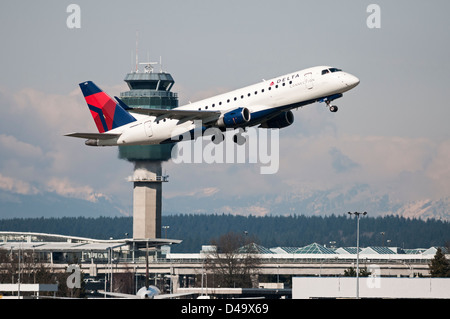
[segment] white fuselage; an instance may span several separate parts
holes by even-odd
[[[269,117],[274,113],[278,113],[282,110],[287,111],[291,109],[303,106],[337,94],[341,94],[353,88],[359,84],[359,79],[348,73],[339,70],[323,74],[325,70],[334,69],[328,66],[319,66],[291,73],[226,93],[209,98],[177,108],[177,110],[216,111],[226,112],[241,107],[246,108],[253,114],[249,125],[257,125],[264,122],[264,116]],[[137,121],[128,124],[110,131],[109,133],[121,133],[120,137],[113,139],[97,141],[99,146],[116,145],[131,145],[158,144],[179,135],[199,128],[199,121],[189,120],[182,120],[137,114],[130,110]]]

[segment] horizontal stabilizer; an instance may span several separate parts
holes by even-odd
[[[118,137],[122,134],[104,133],[71,133],[69,134],[64,135],[66,136],[80,138],[89,139],[93,139],[106,140]]]

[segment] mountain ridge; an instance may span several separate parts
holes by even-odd
[[[400,216],[409,218],[450,220],[450,197],[435,199],[424,198],[411,201],[403,201],[391,198],[388,194],[372,192],[370,187],[366,185],[358,185],[347,189],[309,190],[302,192],[293,192],[286,194],[266,194],[262,196],[239,196],[229,197],[222,195],[220,191],[210,192],[206,196],[203,192],[199,195],[180,195],[166,199],[163,192],[163,215],[184,214],[211,214],[254,215],[258,216],[275,215],[285,216],[292,214],[299,214],[309,216],[324,216],[345,214],[349,211],[367,211],[372,217],[392,215]],[[132,216],[132,196],[128,206],[123,206],[107,198],[100,197],[94,201],[62,196],[58,194],[49,192],[40,192],[36,194],[18,194],[0,190],[0,219],[4,218],[59,217],[69,217]]]

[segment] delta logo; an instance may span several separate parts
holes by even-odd
[[[276,82],[277,84],[282,83],[287,81],[291,81],[295,79],[300,77],[299,73],[295,74],[282,78],[277,79]],[[270,84],[270,86],[276,85],[275,84],[275,83],[273,80]]]

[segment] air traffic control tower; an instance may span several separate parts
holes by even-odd
[[[119,158],[127,160],[134,163],[134,173],[130,180],[133,184],[133,239],[161,238],[162,192],[162,184],[168,181],[168,176],[163,176],[162,171],[162,163],[171,159],[171,152],[175,144],[166,144],[162,145],[134,146],[119,146]],[[147,62],[149,63],[139,63],[145,65],[145,70],[141,73],[136,67],[136,71],[127,74],[124,80],[128,85],[129,91],[120,93],[120,97],[130,108],[144,108],[171,109],[178,106],[178,99],[177,94],[170,91],[174,84],[174,80],[170,74],[163,72],[161,67],[160,72],[154,72],[153,67],[156,63]]]

